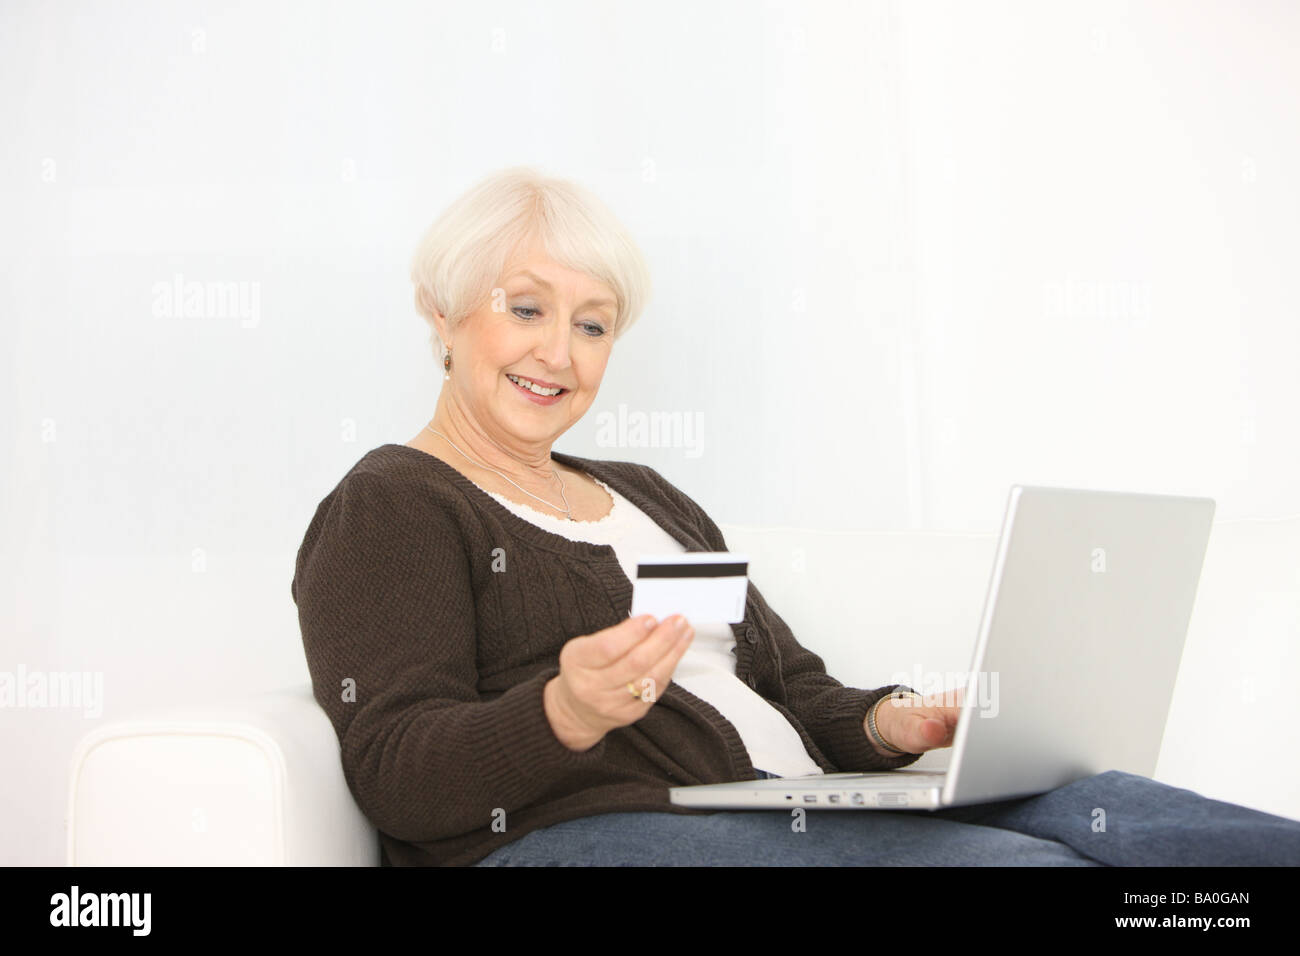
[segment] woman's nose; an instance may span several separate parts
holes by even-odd
[[[569,357],[570,341],[567,324],[556,322],[550,324],[543,333],[543,338],[538,348],[538,355],[545,360],[551,368],[566,368],[569,364]]]

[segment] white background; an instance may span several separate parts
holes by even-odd
[[[647,462],[692,496],[718,521],[833,529],[995,530],[1012,482],[1210,495],[1222,520],[1295,515],[1299,495],[1296,266],[1300,259],[1299,7],[1291,3],[795,2],[525,3],[10,3],[0,6],[0,391],[1,669],[102,672],[105,721],[152,703],[239,694],[308,680],[290,589],[295,553],[318,502],[369,448],[410,439],[432,415],[440,382],[406,274],[416,239],[444,206],[489,170],[524,162],[583,183],[605,198],[644,248],[656,286],[649,312],[617,346],[595,407],[555,447],[579,455]],[[99,722],[65,710],[0,710],[0,864],[61,864],[68,760],[76,740]],[[700,450],[600,445],[596,417],[620,406],[699,420]],[[257,289],[257,315],[155,315],[155,286],[175,278]],[[1285,728],[1237,728],[1238,738],[1269,749],[1295,736]]]

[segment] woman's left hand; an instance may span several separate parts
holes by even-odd
[[[885,741],[893,747],[915,754],[952,745],[963,698],[963,688],[958,688],[938,694],[923,696],[921,700],[911,697],[885,699],[876,711],[876,728]],[[877,752],[889,756],[893,756],[877,747]]]

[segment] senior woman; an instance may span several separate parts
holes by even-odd
[[[700,506],[648,466],[561,454],[553,444],[592,407],[617,341],[642,314],[650,285],[635,243],[602,203],[577,186],[517,167],[487,177],[449,207],[426,234],[413,261],[416,305],[438,340],[445,380],[431,421],[406,443],[378,446],[358,461],[317,508],[298,555],[293,586],[314,692],[337,732],[346,780],[359,806],[379,831],[386,865],[518,865],[873,864],[1094,865],[1300,862],[1300,824],[1115,771],[1090,777],[1037,797],[926,813],[879,811],[817,814],[796,828],[785,811],[708,811],[671,805],[669,787],[774,776],[896,769],[953,740],[958,701],[892,697],[898,686],[852,689],[833,679],[750,584],[743,623],[717,626],[629,615],[635,561],[642,552],[727,550],[722,533]],[[1095,807],[1107,808],[1108,830],[1094,829]]]

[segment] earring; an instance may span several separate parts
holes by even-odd
[[[450,381],[451,353],[450,347],[448,348],[445,354],[443,363],[445,372],[444,379],[446,381]]]

